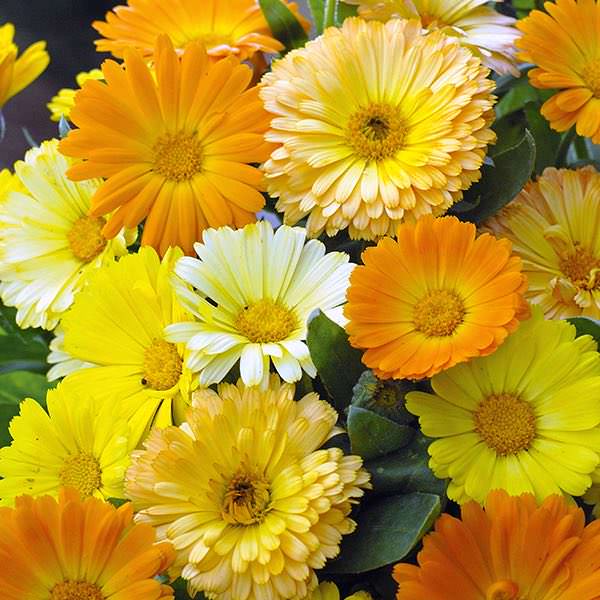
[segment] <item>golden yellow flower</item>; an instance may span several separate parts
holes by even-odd
[[[62,88],[51,100],[47,105],[47,107],[51,113],[51,120],[58,122],[61,117],[69,119],[71,110],[75,103],[75,96],[79,90],[78,89]],[[86,81],[91,79],[96,80],[103,80],[103,72],[99,69],[94,69],[88,72],[81,72],[76,77],[77,88],[81,88]]]
[[[310,596],[310,600],[340,600],[340,594],[336,585],[331,582],[323,582],[314,590]],[[372,595],[364,591],[360,591],[344,598],[347,600],[372,600]]]

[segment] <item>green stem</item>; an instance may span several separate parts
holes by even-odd
[[[325,5],[323,23],[323,29],[334,25],[335,13],[336,0],[325,0]]]
[[[575,127],[573,127],[565,133],[560,143],[557,151],[556,160],[556,166],[559,168],[567,166],[567,157],[569,149],[576,135]]]

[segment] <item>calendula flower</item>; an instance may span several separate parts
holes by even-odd
[[[62,88],[51,100],[47,105],[51,115],[51,120],[58,122],[63,117],[69,119],[71,110],[75,103],[75,96],[79,90],[78,89]],[[88,72],[81,72],[76,77],[76,84],[80,89],[87,80],[103,80],[103,72],[99,69],[94,69]]]
[[[516,20],[499,13],[490,6],[487,0],[342,0],[349,4],[359,5],[359,16],[368,19],[375,19],[383,21],[394,18],[420,19],[423,27],[430,31],[440,29],[447,35],[457,37],[461,43],[479,57],[486,66],[500,74],[511,73],[518,76],[519,72],[515,63],[515,40],[521,35],[514,27]]]
[[[399,584],[397,600],[516,600],[523,598],[539,600],[596,600],[600,584],[600,567],[597,558],[600,545],[600,520],[585,526],[585,515],[581,509],[560,497],[549,497],[539,507],[531,494],[512,497],[502,491],[494,491],[488,496],[485,509],[472,501],[461,508],[461,519],[444,514],[437,520],[434,531],[425,536],[422,549],[417,556],[418,566],[400,563],[394,567],[393,577]]]
[[[249,88],[252,70],[232,56],[211,65],[201,43],[191,43],[179,56],[167,36],[161,36],[156,43],[155,79],[142,55],[134,50],[126,51],[124,66],[109,60],[101,66],[105,83],[88,79],[76,97],[70,118],[77,127],[60,143],[61,153],[86,159],[69,170],[69,177],[77,181],[95,177],[107,177],[92,199],[91,216],[98,217],[114,211],[102,230],[111,239],[123,226],[135,227],[146,217],[142,244],[154,246],[163,256],[169,246],[178,246],[191,254],[194,241],[201,239],[204,228],[225,225],[242,226],[255,220],[255,213],[263,207],[264,199],[260,192],[262,176],[258,169],[247,164],[260,162],[268,157],[272,146],[263,140],[268,124],[268,116],[262,107],[257,88]]]
[[[529,313],[523,298],[527,280],[521,272],[521,260],[511,254],[510,242],[485,234],[476,238],[475,226],[452,217],[423,217],[415,224],[404,224],[398,228],[398,239],[383,238],[376,247],[368,248],[363,254],[364,265],[356,268],[351,277],[347,303],[343,311],[350,322],[346,325],[352,346],[366,349],[362,361],[382,379],[418,379],[431,376],[458,363],[493,352]]]
[[[540,305],[547,318],[564,318],[584,315],[598,319],[600,315],[600,174],[592,166],[574,170],[549,168],[534,182],[530,182],[514,200],[486,222],[483,229],[510,240],[515,254],[521,257],[529,282],[525,296],[529,301]]]
[[[337,556],[342,535],[353,532],[355,524],[348,514],[370,483],[359,456],[345,456],[340,448],[319,449],[332,434],[337,418],[336,410],[312,392],[295,402],[293,385],[283,384],[274,375],[268,389],[248,388],[241,383],[220,385],[217,393],[207,389],[195,393],[194,403],[183,426],[151,431],[143,450],[134,451],[125,489],[135,505],[137,521],[155,526],[160,538],[172,541],[178,556],[170,575],[182,574],[192,594],[199,590],[215,600],[289,599],[305,598],[317,585],[314,569],[321,569],[328,559]]]
[[[0,504],[13,505],[15,497],[25,493],[35,496],[46,494],[57,496],[62,486],[76,488],[83,498],[92,495],[102,499],[123,498],[123,484],[126,469],[129,463],[129,454],[135,446],[127,421],[115,417],[114,405],[100,401],[93,395],[93,390],[88,390],[88,394],[68,389],[68,385],[62,384],[54,390],[48,391],[46,399],[48,413],[34,399],[25,399],[20,406],[20,413],[10,423],[9,430],[13,440],[10,445],[0,449]]]
[[[340,600],[340,594],[336,585],[331,582],[323,582],[313,591],[310,600]],[[346,600],[372,600],[372,595],[365,591],[360,591],[344,598]]]
[[[122,415],[130,421],[134,438],[138,440],[151,424],[163,427],[173,422],[189,402],[193,385],[191,372],[185,367],[184,346],[167,342],[162,332],[167,324],[183,321],[188,316],[175,298],[170,281],[174,261],[181,255],[180,251],[169,251],[162,261],[152,248],[141,248],[137,254],[130,254],[117,262],[96,272],[61,322],[61,336],[54,345],[48,360],[55,365],[48,374],[50,380],[67,374],[66,380],[73,389],[82,393],[91,391],[112,404],[114,412]]]
[[[307,229],[311,237],[326,231],[329,236],[347,227],[352,238],[371,239],[395,232],[398,223],[431,213],[438,215],[462,198],[462,191],[478,180],[487,145],[496,139],[489,126],[493,119],[493,82],[487,78],[489,71],[460,43],[438,31],[425,35],[418,20],[392,20],[384,24],[350,17],[341,29],[330,28],[320,37],[274,63],[272,71],[262,78],[261,93],[266,108],[274,117],[265,139],[281,144],[264,165],[269,194],[278,198],[277,209],[284,212],[286,222],[292,224],[308,214]]]
[[[167,543],[155,544],[155,533],[150,526],[133,524],[131,503],[127,503],[118,508],[95,498],[80,499],[74,489],[61,490],[58,501],[48,495],[35,499],[28,496],[17,497],[15,508],[0,508],[0,525],[2,532],[0,543],[0,583],[5,600],[127,600],[141,599],[174,600],[172,588],[159,582],[155,576],[161,573],[173,562],[174,554],[171,545]]]
[[[267,382],[271,359],[280,376],[287,382],[299,381],[303,370],[313,377],[317,374],[306,344],[308,318],[315,309],[328,310],[337,308],[344,302],[349,275],[354,265],[348,262],[348,255],[340,252],[325,253],[325,246],[316,239],[305,244],[305,229],[283,226],[274,232],[269,222],[263,221],[236,231],[226,228],[205,231],[203,243],[195,246],[199,259],[184,257],[175,265],[175,289],[182,304],[195,317],[195,321],[171,325],[166,328],[167,340],[186,344],[190,353],[187,365],[194,372],[200,372],[200,384],[207,385],[221,381],[239,360],[241,377],[247,386]]]
[[[503,489],[513,495],[532,492],[539,501],[552,494],[582,495],[592,484],[591,476],[600,461],[600,360],[596,344],[590,336],[575,337],[575,327],[565,321],[546,321],[536,307],[532,318],[521,325],[494,354],[459,365],[432,378],[431,383],[434,393],[410,392],[407,396],[407,410],[418,416],[423,434],[438,439],[429,446],[430,466],[437,477],[450,478],[448,497],[461,503],[471,499],[482,503],[490,490]]]
[[[18,48],[13,41],[15,30],[14,25],[9,23],[0,26],[0,109],[9,100],[38,78],[49,64],[49,56],[46,50],[46,43],[42,41],[32,44],[18,57]]]
[[[4,169],[0,171],[0,205],[8,196],[11,192],[16,191],[27,191],[21,184],[19,178],[8,169]]]
[[[521,51],[518,56],[522,60],[537,65],[528,74],[531,85],[543,89],[558,90],[541,108],[542,115],[549,121],[552,128],[560,132],[565,131],[575,125],[577,134],[591,138],[594,143],[600,143],[600,55],[598,49],[598,39],[600,35],[600,2],[596,0],[558,0],[544,3],[545,12],[533,9],[525,19],[520,20],[517,25],[524,35],[515,43]]]
[[[15,170],[21,184],[20,188],[7,195],[0,205],[0,295],[4,304],[17,307],[17,323],[22,327],[41,327],[52,330],[64,312],[70,307],[76,294],[81,290],[90,274],[101,266],[113,262],[116,257],[127,253],[127,245],[134,241],[136,233],[119,230],[111,241],[106,240],[101,233],[106,219],[88,216],[91,199],[102,183],[97,179],[73,184],[64,174],[75,162],[58,153],[58,140],[42,142],[41,147],[28,150],[24,160],[15,163]]]

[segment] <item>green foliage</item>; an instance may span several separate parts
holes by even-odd
[[[259,4],[272,31],[274,36],[284,45],[287,51],[303,46],[306,42],[308,38],[302,26],[298,20],[288,7],[280,0],[259,0]]]
[[[357,14],[357,7],[345,3],[341,0],[308,0],[315,26],[316,35],[320,35],[325,28],[332,26],[341,26],[346,18]]]
[[[191,600],[192,598],[187,592],[187,585],[185,580],[181,577],[172,582],[168,585],[171,585],[175,591],[175,600]],[[206,596],[200,592],[193,597],[193,600],[206,600]]]
[[[600,321],[586,317],[574,317],[566,319],[568,322],[575,326],[577,332],[577,336],[588,335],[592,336],[600,346]]]

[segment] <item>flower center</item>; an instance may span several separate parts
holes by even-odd
[[[160,391],[168,390],[177,384],[182,373],[182,360],[178,352],[176,345],[155,337],[150,346],[145,350],[143,367],[144,371],[144,376],[142,380],[143,385],[147,385],[152,389]]]
[[[420,17],[423,28],[430,29],[434,29],[443,28],[448,25],[436,15],[428,13],[422,13]]]
[[[486,595],[486,600],[517,600],[519,591],[519,586],[511,580],[503,580],[493,583],[488,589]]]
[[[76,488],[84,498],[90,496],[101,487],[101,478],[102,472],[100,468],[99,461],[91,454],[82,452],[78,454],[69,456],[64,462],[59,474],[59,478],[62,486]]]
[[[222,516],[225,521],[231,524],[248,525],[262,521],[270,500],[270,492],[268,483],[261,477],[254,476],[245,472],[236,475],[230,482],[225,493],[222,505]]]
[[[86,582],[65,581],[57,584],[51,589],[50,600],[104,600],[104,596],[101,591],[96,585]]]
[[[416,330],[422,333],[428,337],[440,337],[449,336],[453,334],[459,325],[463,323],[466,312],[463,301],[455,292],[448,290],[434,290],[427,293],[427,295],[419,302],[414,306],[413,320]]]
[[[406,128],[397,108],[386,104],[375,103],[359,110],[350,117],[346,132],[346,140],[357,155],[365,160],[380,161],[395,155],[403,145],[406,133]]]
[[[596,98],[600,98],[600,59],[596,58],[584,66],[582,73],[582,77],[588,87],[592,92]]]
[[[576,247],[575,252],[562,260],[560,264],[561,270],[564,274],[573,284],[577,288],[588,290],[600,289],[600,260],[587,250],[581,247]]]
[[[180,182],[190,180],[201,171],[203,162],[202,146],[196,136],[179,132],[175,134],[165,134],[159,138],[153,148],[154,156],[154,171],[171,181]]]
[[[242,309],[236,319],[235,325],[239,332],[253,343],[265,343],[278,342],[287,338],[297,325],[295,315],[287,308],[270,300],[264,299],[256,303]]]
[[[97,217],[83,216],[76,221],[67,235],[67,239],[72,252],[76,257],[83,262],[88,263],[101,253],[106,246],[107,242],[106,238],[102,234],[102,229],[107,221],[102,217]]]
[[[536,431],[536,417],[530,404],[511,394],[505,393],[497,395],[491,395],[479,404],[474,414],[475,430],[489,447],[502,456],[512,455],[528,448],[535,437]]]

